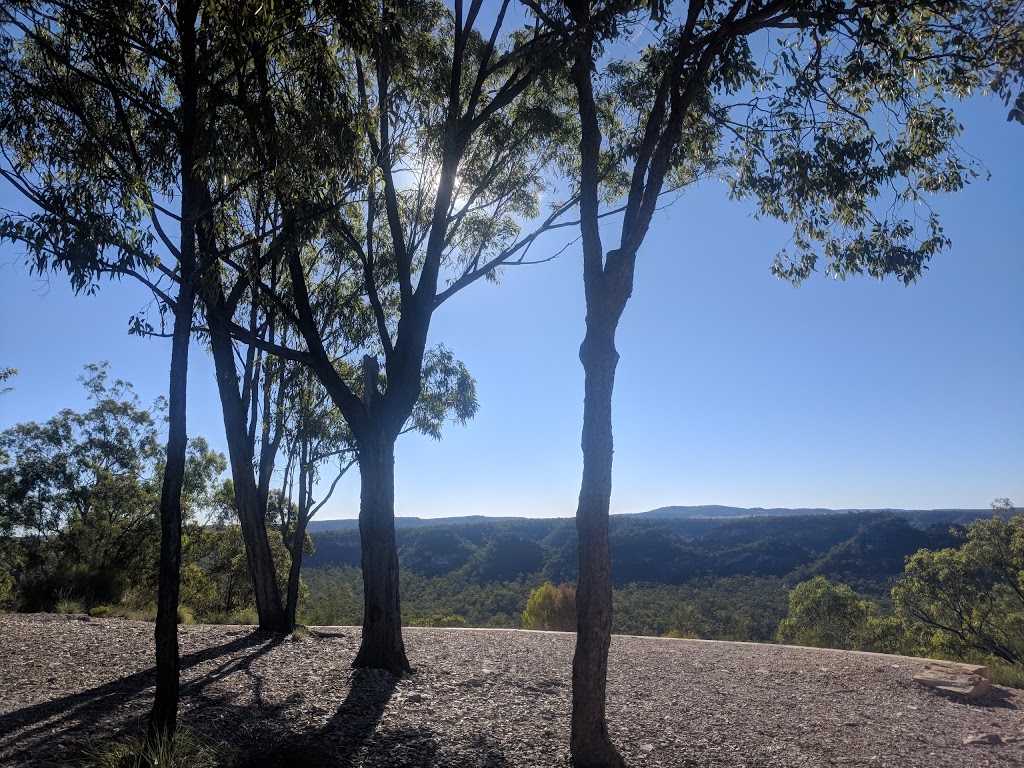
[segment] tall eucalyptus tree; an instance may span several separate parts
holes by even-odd
[[[566,45],[580,123],[579,163],[572,181],[578,190],[587,317],[580,357],[586,375],[582,445],[584,466],[577,518],[581,570],[577,590],[578,636],[573,668],[572,756],[578,766],[611,766],[624,764],[608,735],[605,717],[605,690],[612,607],[608,528],[613,456],[611,402],[618,358],[614,334],[632,290],[637,255],[650,228],[657,202],[666,185],[683,185],[714,172],[730,182],[733,196],[755,198],[760,213],[793,225],[792,252],[777,255],[772,271],[797,284],[824,262],[826,273],[843,279],[850,275],[893,276],[909,285],[949,242],[927,202],[932,194],[960,189],[976,172],[957,155],[958,124],[945,99],[962,97],[991,78],[992,33],[977,5],[958,1],[834,2],[775,0],[692,0],[688,2],[527,2],[549,29],[558,31]],[[641,5],[648,10],[659,38],[635,60],[612,60],[604,55],[622,32],[643,21]],[[616,245],[607,249],[598,224],[606,201],[621,201]],[[1021,20],[1018,2],[997,3],[1004,18]],[[604,108],[610,94],[618,98],[614,110]]]
[[[276,13],[248,2],[162,4],[121,0],[101,7],[88,3],[19,3],[5,10],[5,105],[9,108],[1,139],[9,161],[0,172],[40,210],[24,216],[7,215],[0,225],[0,236],[27,244],[33,269],[67,269],[76,290],[95,291],[100,275],[131,276],[151,288],[160,307],[160,328],[141,315],[131,320],[134,333],[163,335],[166,314],[173,316],[178,327],[173,381],[183,388],[187,339],[197,302],[202,307],[217,373],[239,513],[261,629],[284,632],[290,628],[276,582],[265,524],[266,499],[281,434],[268,404],[274,377],[259,378],[273,367],[249,353],[239,377],[227,328],[236,310],[249,298],[251,332],[275,342],[273,313],[260,312],[247,292],[251,282],[244,274],[230,286],[224,283],[232,255],[241,249],[260,247],[261,222],[244,216],[262,214],[264,204],[245,194],[275,172],[264,157],[252,163],[252,93],[271,53],[285,57],[324,98],[313,106],[323,111],[334,89],[317,78],[325,57],[334,60],[313,5],[294,4]],[[173,423],[184,428],[184,410],[172,405]],[[256,423],[261,425],[258,462],[254,452]],[[191,234],[171,237],[172,225]],[[335,146],[351,134],[334,135]],[[336,126],[345,122],[328,110]]]
[[[0,140],[6,161],[0,173],[38,209],[25,217],[5,215],[0,225],[0,237],[26,244],[36,269],[61,268],[68,270],[76,290],[94,291],[96,276],[106,273],[139,273],[153,267],[173,279],[176,295],[162,294],[173,315],[166,467],[161,498],[161,550],[156,634],[157,690],[150,721],[151,735],[175,730],[178,695],[178,652],[176,631],[181,549],[181,494],[186,452],[186,390],[188,351],[200,264],[196,241],[200,215],[210,202],[202,179],[209,156],[212,111],[210,101],[216,46],[200,2],[185,0],[170,6],[126,0],[104,4],[71,1],[55,3],[10,2],[0,9],[3,30],[0,47],[0,109],[5,115]],[[160,264],[156,248],[158,239],[175,260],[174,268]],[[165,221],[178,225],[176,243],[165,229]]]
[[[310,167],[308,125],[286,80],[268,68],[259,135],[267,139],[260,151],[291,175],[275,176],[275,199],[281,202],[282,247],[271,255],[288,275],[277,289],[263,280],[256,292],[274,303],[293,326],[300,342],[291,347],[263,344],[265,349],[310,366],[345,419],[356,448],[360,473],[360,527],[364,584],[363,640],[354,666],[383,668],[397,674],[411,670],[402,641],[397,550],[394,535],[394,446],[399,435],[417,421],[416,405],[424,394],[458,420],[468,416],[470,378],[449,360],[442,397],[430,396],[428,334],[433,313],[458,291],[510,263],[523,263],[534,239],[572,205],[558,205],[524,237],[519,221],[538,217],[545,162],[571,125],[561,121],[554,86],[544,75],[551,56],[551,34],[535,26],[502,38],[509,2],[500,3],[487,36],[475,30],[486,4],[476,0],[450,8],[438,2],[386,3],[366,28],[372,32],[363,46],[339,49],[337,80],[358,106],[364,170],[326,180],[335,191],[348,184],[347,197],[324,218],[321,187],[305,182],[331,164],[322,157]],[[366,340],[346,355],[326,341],[334,334],[321,309],[328,302],[346,307],[349,331]],[[255,344],[262,343],[236,325],[236,337]],[[307,258],[310,246],[318,250],[318,258]]]
[[[167,458],[161,505],[161,548],[157,628],[157,695],[150,721],[151,735],[175,731],[178,694],[177,610],[181,548],[181,487],[185,458],[188,348],[197,302],[215,294],[218,271],[214,212],[233,202],[234,189],[215,186],[234,168],[228,125],[237,125],[245,101],[238,96],[247,52],[255,48],[252,40],[281,35],[283,25],[299,26],[304,17],[297,6],[284,18],[247,1],[211,4],[193,0],[164,3],[141,0],[34,2],[23,0],[0,6],[0,148],[3,152],[0,174],[31,205],[26,213],[0,217],[0,238],[24,244],[33,270],[65,269],[76,291],[94,292],[103,276],[132,276],[152,290],[162,308],[159,331],[141,317],[133,318],[132,331],[172,337]],[[256,541],[249,555],[270,562],[264,521],[248,526]],[[283,605],[260,605],[261,625],[283,629]],[[259,587],[260,580],[273,579],[273,568],[251,567],[260,597],[275,597],[278,592]],[[169,335],[162,321],[169,312],[173,323]]]

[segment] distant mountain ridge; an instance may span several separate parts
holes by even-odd
[[[992,515],[991,510],[945,509],[923,510],[910,510],[890,508],[855,509],[801,508],[744,508],[721,505],[698,505],[694,506],[668,506],[637,513],[617,513],[613,517],[641,519],[658,519],[671,520],[828,515],[861,512],[884,512],[902,516],[915,517],[927,515],[947,515],[959,517],[968,516],[982,518]],[[515,522],[538,519],[518,516],[495,517],[483,515],[468,515],[437,518],[395,517],[396,527],[402,528]],[[309,533],[352,530],[358,528],[358,520],[354,518],[314,520],[308,526]],[[572,518],[547,518],[554,520]]]
[[[993,514],[990,509],[959,509],[949,508],[925,510],[912,510],[893,508],[850,508],[840,509],[818,508],[742,508],[719,505],[702,505],[698,506],[670,506],[639,513],[627,513],[640,518],[667,519],[688,519],[711,518],[776,516],[821,515],[866,512],[882,512],[905,516],[934,515],[938,514],[959,516],[967,514],[983,517]]]
[[[418,527],[513,522],[529,519],[524,517],[496,517],[481,515],[469,515],[438,518],[396,517],[395,521],[396,527],[416,528]],[[354,518],[334,519],[314,520],[309,523],[307,530],[311,533],[320,532],[350,530],[358,528],[358,519]]]

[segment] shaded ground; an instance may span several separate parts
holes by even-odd
[[[241,747],[243,766],[568,766],[569,678],[574,637],[569,634],[496,630],[406,629],[406,644],[418,674],[399,680],[377,672],[354,673],[348,668],[360,640],[358,628],[320,628],[305,642],[253,632],[249,627],[182,626],[183,722]],[[608,716],[611,733],[632,766],[779,768],[802,766],[885,766],[898,767],[1024,766],[1024,690],[998,689],[972,704],[953,700],[911,682],[924,662],[907,658],[763,645],[616,636],[611,649]],[[47,766],[76,757],[81,741],[140,725],[153,696],[152,625],[136,621],[38,615],[0,615],[0,766]]]

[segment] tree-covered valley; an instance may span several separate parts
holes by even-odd
[[[615,632],[633,634],[663,634],[674,631],[710,639],[743,639],[769,641],[787,609],[787,594],[794,585],[820,575],[847,585],[889,606],[892,583],[903,573],[905,558],[920,549],[941,549],[958,543],[950,529],[985,513],[966,511],[958,513],[910,512],[867,512],[742,518],[652,519],[629,515],[611,517],[611,550],[615,581]],[[576,583],[576,531],[571,519],[524,520],[396,528],[399,554],[403,568],[403,616],[408,623],[517,627],[530,591],[545,582]],[[305,578],[310,590],[305,612],[309,623],[358,623],[361,615],[358,530],[313,532],[313,553],[307,556]]]

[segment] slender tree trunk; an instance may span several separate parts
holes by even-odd
[[[359,525],[361,541],[364,590],[364,616],[361,646],[352,667],[385,669],[395,675],[413,672],[406,655],[402,634],[399,589],[399,571],[394,522],[394,453],[395,437],[373,430],[358,441],[361,490]]]
[[[181,554],[181,497],[185,471],[187,442],[186,411],[188,351],[194,302],[193,272],[194,268],[194,249],[190,241],[192,234],[191,227],[183,222],[182,235],[180,287],[174,314],[169,391],[167,458],[164,472],[160,508],[161,537],[158,582],[158,599],[155,640],[157,678],[154,704],[149,717],[148,735],[151,742],[160,736],[173,737],[175,731],[179,693],[179,673],[180,665],[177,633]]]
[[[609,737],[605,716],[607,665],[612,623],[612,585],[608,527],[612,479],[613,446],[611,408],[614,379],[618,358],[614,343],[615,324],[593,322],[594,308],[588,307],[588,331],[579,353],[585,372],[585,394],[582,444],[584,467],[577,517],[579,544],[579,577],[576,594],[578,635],[573,664],[573,705],[571,727],[571,751],[574,766],[623,766],[624,762]]]
[[[295,526],[293,543],[289,549],[291,559],[288,580],[286,605],[285,609],[287,619],[293,630],[297,625],[296,618],[304,544],[307,526],[301,512]]]
[[[247,425],[247,413],[239,392],[233,347],[223,315],[223,309],[207,303],[207,316],[211,331],[211,347],[214,360],[225,428],[235,496],[245,547],[250,576],[253,585],[260,630],[284,633],[292,631],[294,625],[289,620],[283,607],[267,533],[264,511],[259,504],[259,493],[253,472],[254,456]]]

